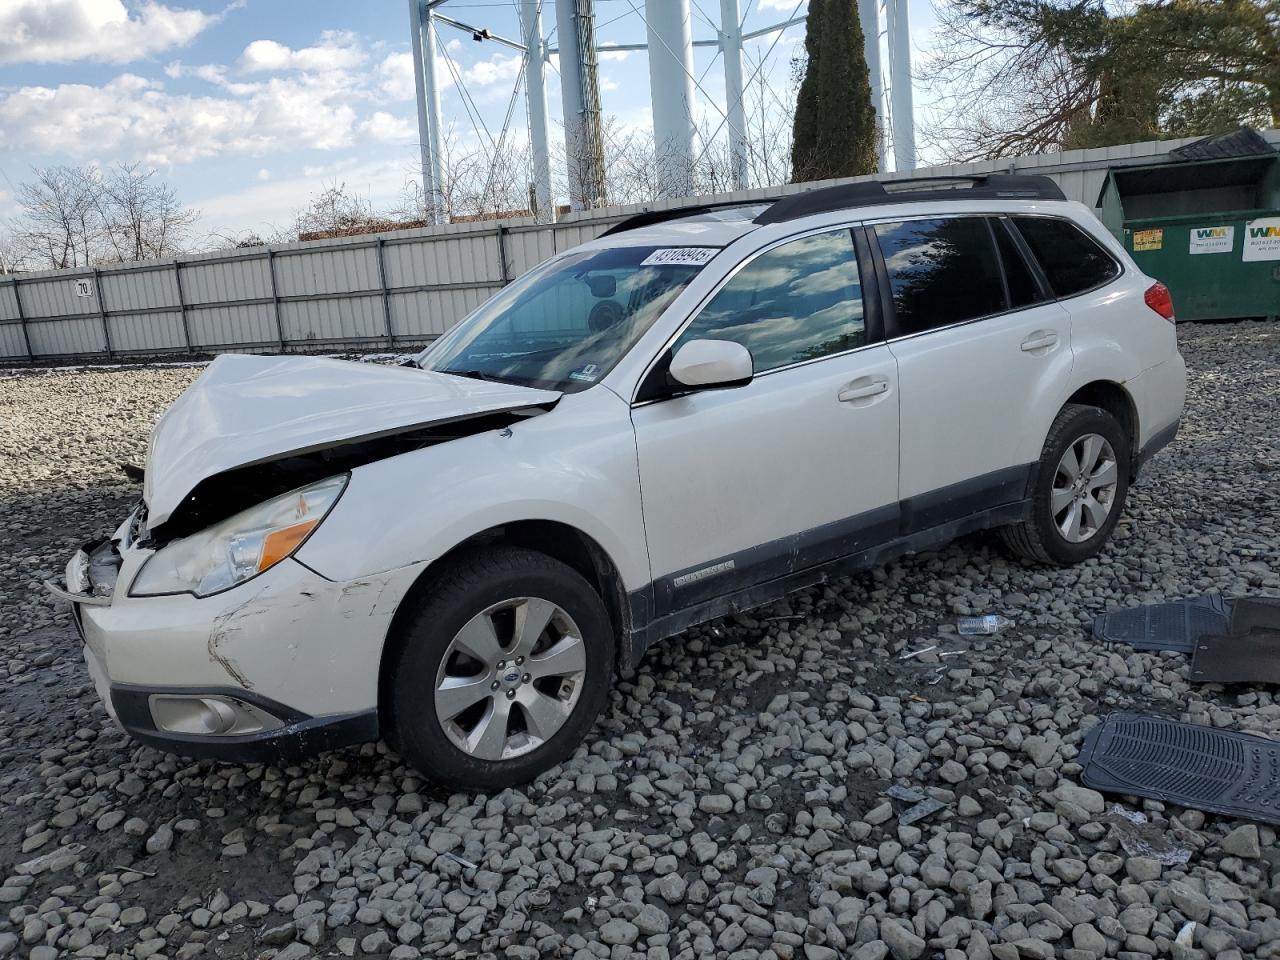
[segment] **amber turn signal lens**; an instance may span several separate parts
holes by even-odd
[[[265,570],[289,556],[318,523],[318,519],[310,519],[270,533],[263,540],[262,552],[258,565],[258,572]]]

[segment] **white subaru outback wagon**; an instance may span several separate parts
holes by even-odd
[[[1167,289],[1143,274],[1089,211],[1042,178],[995,175],[963,181],[853,184],[803,192],[766,205],[694,208],[636,215],[591,242],[557,255],[505,288],[403,368],[306,357],[219,356],[163,416],[151,434],[142,501],[108,541],[86,543],[51,590],[73,602],[89,670],[108,711],[138,740],[192,756],[269,760],[384,737],[424,774],[458,788],[494,789],[528,779],[567,757],[604,707],[614,673],[635,668],[650,645],[695,624],[980,528],[1000,527],[1013,553],[1039,563],[1076,563],[1100,552],[1123,511],[1128,485],[1148,458],[1176,435],[1186,382]]]

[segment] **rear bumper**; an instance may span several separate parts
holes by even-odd
[[[1158,452],[1174,440],[1177,434],[1184,407],[1186,390],[1186,368],[1182,356],[1176,353],[1172,358],[1145,370],[1127,384],[1137,407],[1140,436],[1134,458],[1133,471],[1135,475]]]
[[[1132,469],[1133,473],[1136,477],[1146,464],[1159,452],[1175,440],[1180,426],[1180,419],[1154,434],[1136,454]]]

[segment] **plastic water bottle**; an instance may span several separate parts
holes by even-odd
[[[1012,624],[1011,620],[1001,615],[985,615],[973,617],[961,617],[957,623],[958,634],[969,636],[978,635],[994,635]]]

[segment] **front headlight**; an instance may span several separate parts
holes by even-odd
[[[258,575],[293,554],[330,511],[345,487],[350,474],[342,474],[290,492],[253,507],[195,534],[166,545],[147,560],[131,586],[130,596],[153,596],[188,592],[203,597],[225,590]]]

